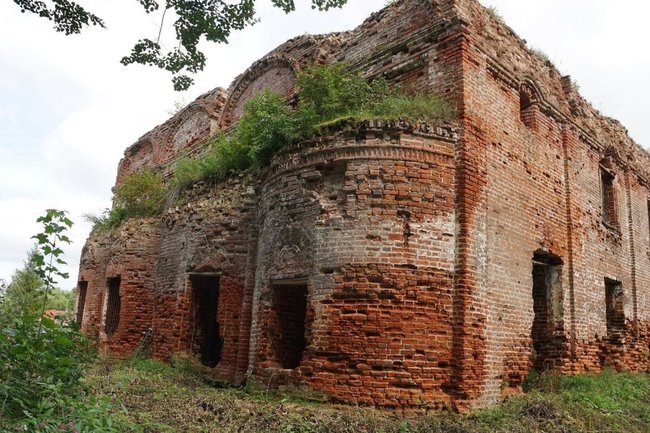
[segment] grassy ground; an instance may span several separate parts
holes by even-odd
[[[125,425],[124,432],[201,432],[338,433],[376,432],[381,433],[444,433],[519,432],[524,433],[551,432],[584,433],[601,432],[650,432],[650,376],[643,374],[616,373],[608,372],[595,376],[564,377],[549,375],[536,380],[527,394],[511,398],[500,406],[466,415],[439,413],[413,418],[401,418],[376,410],[302,402],[292,397],[246,392],[234,389],[219,389],[203,380],[187,365],[175,368],[148,360],[119,363],[100,361],[85,379],[98,395],[113,399],[116,416]]]

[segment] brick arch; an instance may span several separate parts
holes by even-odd
[[[229,90],[229,96],[226,102],[219,121],[219,127],[223,130],[233,125],[241,116],[245,102],[261,90],[269,89],[288,96],[292,94],[296,74],[300,67],[299,63],[290,57],[278,55],[272,55],[256,62],[250,68],[234,81]]]
[[[519,86],[520,104],[520,108],[523,110],[529,108],[533,104],[540,103],[543,99],[541,93],[538,87],[532,79],[525,78],[521,81]]]
[[[272,257],[269,275],[271,279],[289,279],[299,277],[303,277],[311,273],[311,260],[308,259],[313,256],[313,241],[308,233],[300,229],[294,228],[288,228],[278,233],[275,245],[277,245]]]
[[[142,139],[126,150],[123,159],[119,162],[116,184],[119,185],[127,178],[136,172],[147,166],[151,166],[154,161],[154,152],[152,142],[148,139]]]
[[[521,122],[528,127],[534,130],[537,130],[537,119],[539,111],[539,106],[543,99],[539,89],[533,80],[527,78],[522,80],[519,86],[519,114]]]
[[[199,263],[194,267],[193,272],[219,272],[229,267],[229,264],[227,259],[223,252],[220,251],[216,254],[204,258],[200,261],[196,262]]]
[[[155,162],[158,164],[166,162],[175,158],[179,153],[197,143],[209,138],[211,130],[211,117],[209,112],[204,106],[190,106],[183,110],[163,140],[159,143],[155,153]]]
[[[611,171],[615,172],[626,168],[627,164],[627,159],[620,150],[612,146],[606,146],[602,153],[602,157],[599,163]]]

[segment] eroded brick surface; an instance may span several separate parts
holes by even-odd
[[[329,400],[394,408],[463,408],[491,404],[506,394],[519,391],[530,370],[558,369],[567,375],[613,367],[647,372],[650,362],[650,243],[649,202],[650,156],[631,140],[618,122],[600,115],[549,62],[531,53],[513,31],[474,0],[401,0],[377,13],[353,31],[321,36],[301,36],[286,42],[239,76],[228,90],[212,90],[128,148],[118,170],[117,184],[147,165],[170,175],[180,154],[202,154],[209,136],[236,123],[246,99],[266,87],[291,97],[296,72],[310,64],[344,61],[370,78],[380,76],[411,91],[438,93],[456,110],[459,118],[452,124],[426,125],[397,121],[378,121],[342,125],[310,141],[291,145],[274,157],[271,166],[255,176],[235,176],[219,184],[198,184],[186,191],[158,218],[129,221],[110,233],[92,233],[83,251],[79,287],[85,287],[83,330],[96,337],[101,348],[114,355],[127,356],[139,347],[144,332],[151,328],[150,354],[165,360],[178,351],[218,353],[214,376],[227,382],[242,383],[246,378],[265,387],[297,387]],[[120,319],[114,335],[105,334],[108,287],[117,276],[120,282]]]

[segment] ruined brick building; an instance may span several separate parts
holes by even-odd
[[[319,36],[300,36],[281,45],[240,75],[229,88],[210,91],[128,148],[118,168],[117,184],[146,165],[171,173],[179,154],[200,154],[210,136],[233,125],[241,115],[243,103],[260,89],[270,88],[290,96],[296,72],[308,64],[344,61],[370,78],[380,76],[410,89],[442,95],[459,113],[455,124],[428,125],[373,120],[285,148],[258,177],[240,176],[216,185],[196,184],[160,217],[129,220],[108,233],[92,233],[83,251],[78,286],[78,317],[85,332],[96,333],[101,347],[113,355],[128,355],[138,347],[146,330],[151,329],[150,354],[164,360],[177,351],[195,351],[218,379],[233,383],[258,382],[268,386],[294,385],[333,401],[397,408],[485,405],[520,387],[530,370],[554,368],[570,374],[598,370],[604,367],[647,371],[650,336],[650,158],[617,121],[602,116],[585,101],[551,63],[534,54],[509,27],[474,0],[400,0],[378,12],[353,31]]]

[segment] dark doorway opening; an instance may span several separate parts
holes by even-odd
[[[107,308],[106,312],[105,331],[109,337],[115,333],[119,325],[121,304],[120,293],[121,278],[118,276],[107,280],[108,291]]]
[[[555,361],[561,354],[559,353],[561,340],[563,334],[562,281],[562,262],[559,257],[542,251],[534,253],[533,260],[533,268],[532,272],[533,286],[532,290],[534,317],[531,332],[534,352],[533,367],[539,371],[548,369],[553,367]]]
[[[616,197],[614,185],[615,175],[603,164],[607,163],[601,161],[600,169],[601,185],[602,207],[603,220],[604,222],[613,226],[618,226]]]
[[[622,284],[618,281],[606,278],[605,277],[606,300],[606,321],[607,335],[610,340],[614,342],[622,340],[624,334],[625,322],[625,318],[623,300],[623,293]]]
[[[273,304],[276,316],[276,322],[279,332],[276,340],[272,343],[276,348],[276,359],[283,369],[294,369],[299,366],[306,346],[305,329],[305,325],[307,305],[307,284],[302,283],[295,283],[277,284],[273,286]]]
[[[215,367],[220,361],[222,356],[223,340],[219,335],[220,329],[220,325],[217,319],[219,294],[219,276],[195,274],[190,276],[190,280],[193,296],[193,323],[192,342],[193,350],[199,355],[203,365],[210,367]]]
[[[87,293],[88,281],[79,281],[77,289],[78,289],[77,307],[76,316],[76,321],[79,325],[82,323],[85,306],[85,302]]]

